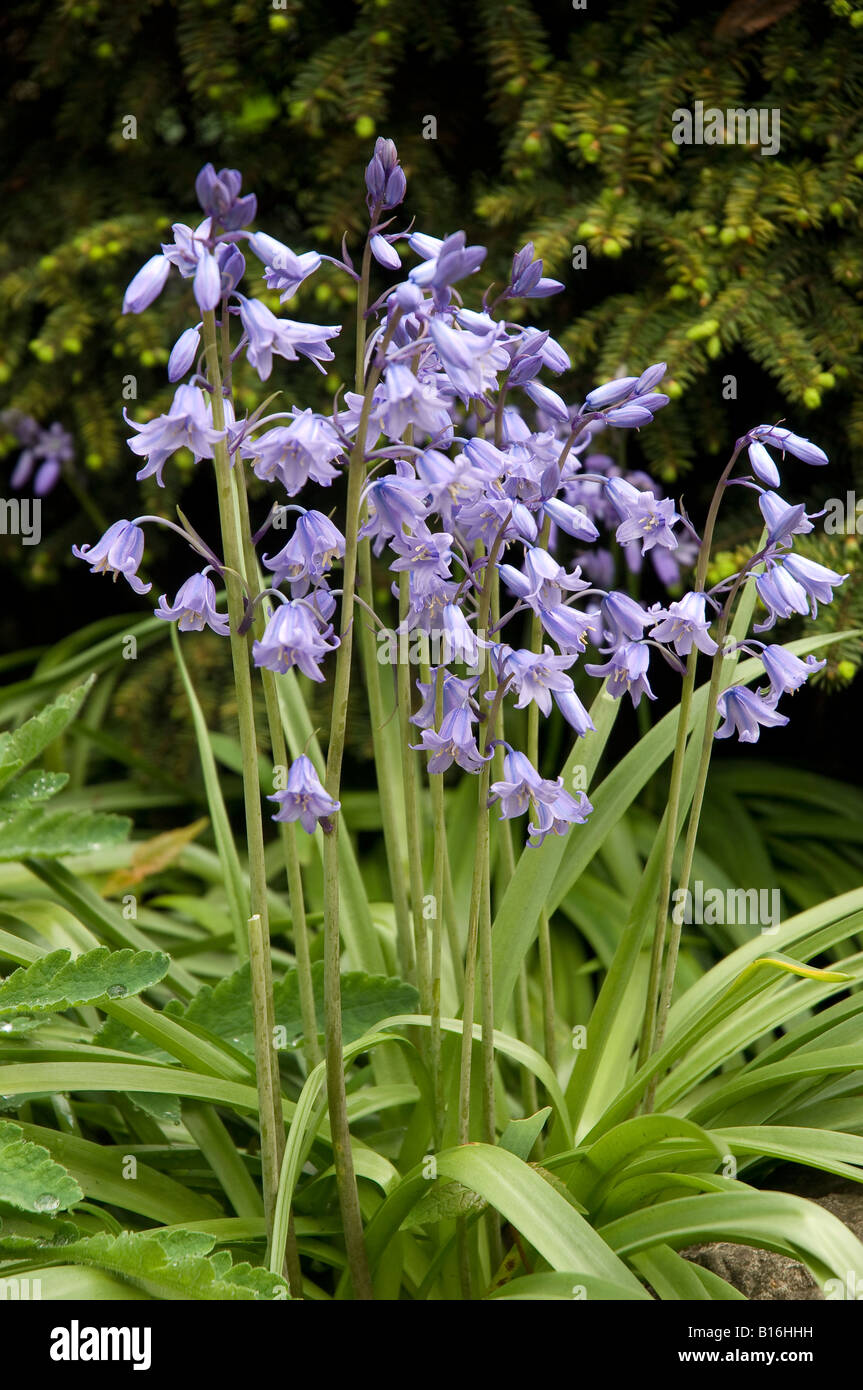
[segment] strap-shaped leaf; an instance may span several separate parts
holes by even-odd
[[[21,1012],[60,1011],[106,997],[119,998],[134,995],[152,986],[164,977],[171,962],[164,953],[151,951],[136,952],[129,949],[113,952],[106,947],[98,947],[73,959],[70,951],[63,949],[48,954],[30,966],[21,967],[0,983],[0,1018]]]
[[[39,1145],[25,1139],[21,1128],[13,1123],[0,1120],[0,1200],[27,1212],[49,1213],[73,1206],[83,1198],[83,1192],[76,1180]]]

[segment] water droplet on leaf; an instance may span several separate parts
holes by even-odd
[[[51,1193],[43,1193],[35,1198],[33,1204],[35,1209],[41,1212],[54,1211],[60,1207],[60,1198]]]

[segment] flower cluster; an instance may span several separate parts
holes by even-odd
[[[381,295],[371,314],[365,378],[327,414],[299,408],[237,419],[228,387],[218,417],[201,353],[201,322],[184,331],[170,356],[169,377],[179,384],[169,413],[134,427],[130,448],[144,462],[137,477],[162,479],[165,464],[184,445],[201,461],[224,448],[235,471],[249,469],[274,489],[272,511],[253,539],[272,587],[247,597],[248,623],[260,604],[267,620],[252,646],[254,664],[280,674],[294,668],[316,682],[341,637],[330,576],[358,535],[346,536],[331,517],[293,502],[309,484],[332,487],[359,461],[364,482],[359,540],[368,540],[401,603],[399,633],[444,636],[447,659],[417,680],[419,703],[411,717],[432,774],[452,766],[484,776],[511,707],[548,716],[555,705],[579,739],[594,728],[575,686],[581,657],[585,676],[603,678],[612,697],[654,700],[650,664],[662,659],[680,673],[694,650],[713,660],[723,654],[729,606],[744,585],[754,584],[766,614],[755,630],[818,610],[844,577],[793,553],[794,537],[813,529],[805,510],[781,498],[778,460],[787,453],[816,467],[828,461],[820,449],[786,429],[761,424],[738,441],[733,460],[747,459],[753,473],[737,479],[756,492],[768,539],[743,571],[709,591],[701,578],[686,588],[701,543],[688,518],[646,474],[622,472],[596,442],[605,431],[646,429],[669,399],[661,390],[665,363],[606,382],[572,404],[550,383],[571,366],[566,352],[547,332],[505,319],[500,311],[512,300],[548,297],[564,287],[546,277],[530,243],[515,255],[507,285],[466,302],[487,254],[458,231],[442,238],[392,226],[407,187],[393,142],[379,139],[366,172],[370,254],[396,281]],[[205,219],[193,230],[183,223],[129,284],[124,309],[141,313],[164,288],[172,268],[191,281],[199,311],[220,314],[223,342],[237,329],[230,360],[241,358],[266,382],[277,358],[330,362],[338,329],[277,316],[259,297],[238,290],[247,268],[241,245],[260,262],[263,285],[287,302],[323,262],[316,252],[297,253],[265,233],[246,230],[257,214],[254,195],[241,196],[241,175],[207,165],[195,185]],[[525,754],[506,743],[503,777],[490,783],[489,797],[506,820],[529,813],[529,845],[583,822],[592,809],[586,797],[544,778]],[[755,691],[738,684],[720,695],[717,737],[756,741],[761,727],[787,723],[776,704],[824,663],[800,660],[781,646],[753,642],[746,648],[763,663],[767,685]],[[209,574],[223,569],[214,554],[209,565],[184,583],[171,605],[163,595],[155,612],[186,630],[228,631]],[[123,574],[138,592],[147,592],[136,573],[144,550],[139,520],[116,523],[95,546],[74,551],[99,571]],[[308,831],[337,811],[305,757],[293,763],[277,819],[299,819]],[[662,584],[680,596],[648,608],[616,586],[611,537],[631,573],[648,560]],[[291,517],[292,531],[284,546],[273,548],[271,534]],[[358,281],[355,265],[345,250],[331,262]],[[405,275],[401,256],[417,257]],[[469,672],[486,655],[482,676]]]

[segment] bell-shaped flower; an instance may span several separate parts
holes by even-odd
[[[91,573],[112,573],[116,582],[117,575],[122,575],[138,595],[146,594],[152,586],[149,582],[145,585],[136,573],[143,557],[144,543],[144,534],[141,528],[126,520],[119,520],[112,525],[94,545],[72,546],[72,553],[90,564]]]
[[[262,638],[253,642],[253,660],[255,665],[283,674],[293,667],[317,683],[325,680],[318,663],[339,646],[339,638],[335,637],[331,626],[323,629],[310,604],[303,598],[279,606],[268,622]]]
[[[279,804],[279,809],[271,819],[280,822],[290,822],[299,820],[306,832],[311,835],[319,824],[326,834],[332,829],[331,818],[340,808],[340,802],[331,797],[324,788],[310,759],[305,755],[301,755],[294,760],[289,769],[285,788],[266,798]]]
[[[147,464],[135,475],[140,480],[154,475],[159,486],[164,486],[162,471],[166,460],[181,447],[189,448],[197,463],[201,458],[213,458],[213,445],[224,437],[225,431],[213,429],[211,406],[198,388],[190,385],[180,385],[175,393],[170,411],[140,425],[124,413],[127,424],[139,431],[137,437],[128,440],[128,447],[136,454],[147,459]]]
[[[159,607],[154,610],[156,617],[177,622],[179,631],[202,631],[206,625],[220,636],[229,636],[229,618],[216,610],[216,595],[214,585],[205,572],[193,574],[177,591],[173,605],[169,605],[166,596],[162,595],[159,600]]]
[[[773,706],[759,695],[744,686],[733,686],[720,694],[717,709],[723,721],[714,736],[719,739],[727,738],[736,732],[741,743],[756,743],[759,738],[761,726],[770,727],[786,725],[789,718],[778,713]]]

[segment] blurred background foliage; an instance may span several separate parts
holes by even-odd
[[[50,7],[18,0],[1,17],[5,97],[0,125],[6,154],[0,202],[0,385],[3,405],[67,427],[75,439],[75,462],[43,506],[44,544],[27,550],[0,537],[9,599],[0,618],[2,646],[28,645],[33,588],[63,578],[62,590],[41,615],[47,639],[69,630],[70,614],[95,619],[125,603],[68,557],[71,542],[94,538],[99,522],[155,508],[169,512],[180,496],[203,530],[213,501],[190,459],[177,458],[165,492],[136,484],[121,409],[140,421],[167,407],[171,394],[164,369],[172,342],[189,322],[191,297],[177,279],[143,317],[120,316],[123,287],[177,220],[195,223],[194,176],[204,161],[240,168],[259,201],[259,225],[300,251],[357,243],[364,213],[361,174],[377,132],[395,138],[409,178],[406,208],[418,227],[440,235],[461,227],[489,246],[488,276],[501,282],[514,249],[531,238],[567,293],[527,308],[565,344],[574,364],[561,389],[573,400],[601,379],[666,359],[673,403],[647,432],[602,444],[680,491],[697,521],[735,437],[760,420],[782,420],[828,449],[834,496],[863,483],[855,458],[863,439],[863,398],[858,388],[862,356],[863,8],[844,0],[625,0],[605,5],[557,0],[437,0],[338,0],[325,6],[300,0],[65,0]],[[672,112],[699,99],[708,107],[779,109],[782,150],[771,158],[752,146],[680,147],[671,142]],[[290,316],[334,323],[350,317],[354,287],[327,265],[290,303]],[[326,408],[349,366],[346,341],[325,379],[306,364],[275,375],[284,400]],[[824,538],[825,560],[853,573],[842,594],[842,627],[863,622],[855,537]],[[718,539],[727,559],[755,537],[751,500],[742,493]],[[787,460],[783,482],[794,499],[823,499],[825,475]],[[833,648],[826,676],[835,688],[849,681],[860,659],[858,643]],[[152,562],[167,591],[186,576],[159,537]],[[259,400],[260,385],[239,370],[240,406]],[[8,480],[19,445],[0,437],[0,469]]]

